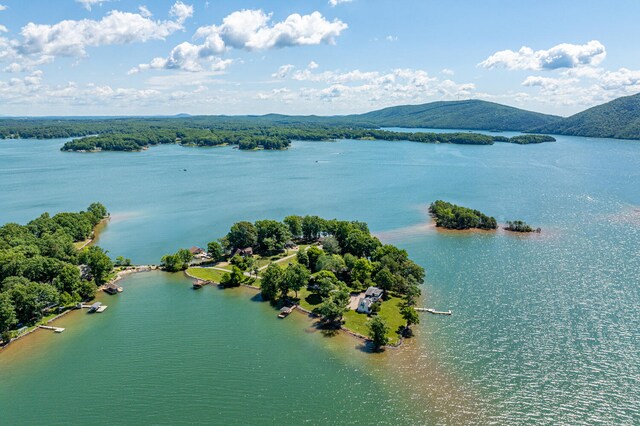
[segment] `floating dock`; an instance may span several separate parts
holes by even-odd
[[[452,315],[452,311],[451,310],[445,311],[438,311],[432,308],[415,308],[416,311],[421,312],[427,312],[436,315]]]
[[[57,333],[61,333],[66,329],[64,328],[56,327],[40,325],[39,328],[45,329],[47,330],[51,330]]]

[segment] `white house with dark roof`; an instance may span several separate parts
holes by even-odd
[[[358,312],[367,314],[371,313],[371,306],[376,302],[381,299],[384,291],[380,288],[371,286],[366,291],[364,297],[359,300],[357,309],[355,310]]]

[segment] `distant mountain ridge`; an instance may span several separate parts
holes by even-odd
[[[561,121],[562,117],[534,112],[524,110],[491,102],[479,100],[466,100],[462,101],[441,101],[418,105],[409,105],[390,107],[362,114],[340,117],[354,122],[369,123],[384,127],[411,127],[442,128],[476,130],[501,130],[524,131],[554,124]]]
[[[239,123],[249,127],[283,125],[358,128],[397,127],[412,128],[480,130],[493,131],[517,131],[527,133],[556,134],[604,138],[635,139],[640,140],[640,94],[622,97],[565,118],[558,116],[534,112],[483,100],[441,101],[418,105],[405,105],[390,107],[361,114],[334,116],[269,114],[261,115],[191,115],[184,113],[172,116],[104,117],[0,117],[0,139],[20,135],[27,137],[75,137],[99,133],[130,132],[134,123],[143,122],[150,126],[175,125],[196,128],[224,127]]]
[[[618,98],[607,103],[590,108],[584,111],[558,121],[531,130],[537,132],[590,137],[628,139],[640,139],[640,92],[639,94]]]

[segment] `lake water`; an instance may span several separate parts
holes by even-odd
[[[41,331],[0,352],[0,416],[6,424],[25,423],[277,423],[498,424],[640,424],[640,142],[561,137],[555,143],[527,146],[496,144],[492,146],[435,145],[401,142],[294,143],[291,150],[280,152],[242,152],[229,148],[185,148],[173,145],[155,147],[140,153],[61,153],[62,141],[0,141],[0,222],[25,222],[43,212],[81,210],[94,201],[103,201],[113,215],[98,242],[114,256],[123,255],[138,263],[157,263],[163,254],[221,237],[234,221],[308,214],[366,221],[382,240],[402,247],[427,270],[421,305],[455,312],[452,317],[422,316],[416,338],[400,349],[374,355],[362,351],[361,343],[346,336],[324,337],[300,314],[279,322],[270,306],[254,301],[251,291],[208,288],[195,292],[183,276],[158,273],[140,274],[124,281],[125,293],[105,299],[110,308],[100,316],[72,313],[55,324],[68,329],[60,335]],[[540,235],[440,232],[428,226],[427,205],[438,198],[478,209],[502,221],[520,219],[544,230]]]

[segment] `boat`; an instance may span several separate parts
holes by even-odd
[[[203,287],[203,286],[207,284],[207,282],[202,280],[196,280],[193,284],[193,289],[199,289]]]

